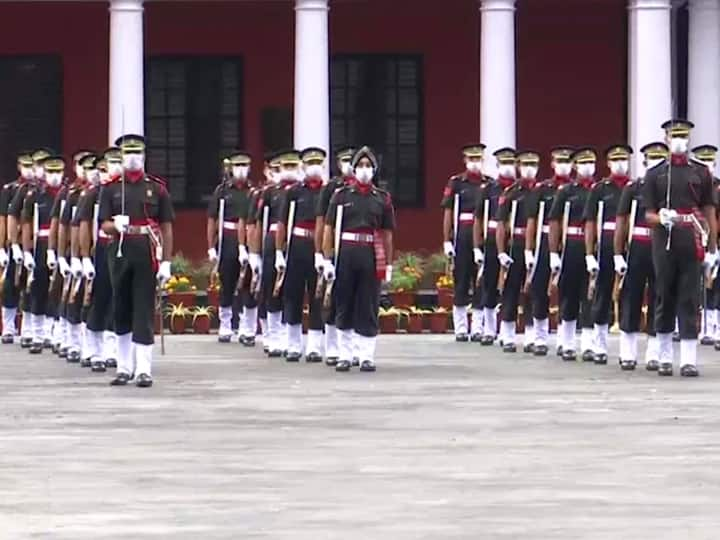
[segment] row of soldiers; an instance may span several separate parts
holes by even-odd
[[[696,352],[700,295],[707,297],[703,312],[703,343],[712,343],[716,334],[718,299],[716,243],[719,180],[714,177],[717,148],[710,145],[696,146],[689,157],[689,138],[693,124],[685,120],[671,120],[663,124],[667,141],[647,144],[642,149],[646,174],[633,181],[629,178],[629,164],[633,149],[623,144],[614,145],[604,152],[610,176],[596,179],[597,155],[592,148],[557,147],[552,152],[552,178],[537,180],[540,157],[536,152],[502,148],[493,153],[498,165],[498,178],[483,175],[484,144],[464,147],[465,172],[451,178],[442,196],[444,252],[453,263],[454,297],[453,316],[456,340],[492,345],[497,338],[505,353],[516,352],[516,322],[520,306],[525,320],[525,351],[539,356],[548,355],[550,299],[557,295],[559,315],[556,353],[569,362],[581,354],[582,360],[605,365],[608,361],[608,333],[613,314],[621,330],[619,362],[622,370],[634,370],[638,362],[638,344],[643,308],[647,301],[647,333],[649,337],[645,357],[645,369],[667,376],[673,374],[672,335],[677,323],[680,345],[680,374],[691,377],[698,375]],[[468,332],[468,304],[472,309],[472,323]],[[580,349],[576,341],[577,326],[581,326]],[[499,304],[500,320],[498,337],[496,312]]]
[[[0,197],[0,264],[3,268],[2,344],[13,344],[17,334],[16,320],[21,321],[20,345],[34,355],[51,348],[58,356],[97,372],[118,368],[111,385],[126,385],[133,379],[139,388],[152,386],[153,315],[156,308],[156,277],[160,285],[170,277],[173,209],[163,181],[144,174],[145,142],[142,136],[124,135],[110,148],[99,154],[88,150],[79,151],[72,158],[72,179],[66,180],[66,160],[46,149],[21,153],[17,160],[19,175],[18,180],[4,184]]]
[[[390,281],[392,274],[393,231],[395,226],[394,208],[390,195],[375,185],[379,161],[371,148],[341,148],[336,155],[340,175],[328,180],[327,154],[323,149],[313,148],[272,152],[266,156],[262,178],[258,183],[250,179],[251,155],[238,151],[224,160],[225,176],[209,202],[207,227],[208,259],[213,262],[220,287],[219,327],[218,341],[227,343],[233,340],[233,316],[239,314],[238,331],[240,344],[253,347],[259,322],[263,338],[263,350],[270,357],[285,357],[288,362],[321,362],[325,353],[326,364],[346,373],[354,364],[366,373],[376,371],[375,353],[381,281]],[[308,308],[308,332],[305,341],[302,335],[303,309]]]

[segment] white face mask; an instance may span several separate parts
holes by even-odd
[[[498,165],[498,172],[499,176],[506,177],[515,177],[516,169],[515,165],[507,164]]]
[[[312,165],[307,165],[305,168],[305,172],[307,177],[311,177],[320,178],[323,176],[324,168],[321,164],[314,164]]]
[[[280,183],[282,177],[280,171],[270,169],[270,179],[271,183],[276,185]]]
[[[618,176],[626,175],[629,170],[629,162],[624,160],[617,161],[612,161],[609,163],[609,167],[612,174]]]
[[[249,170],[249,166],[232,166],[232,175],[235,180],[246,180],[248,176]]]
[[[521,177],[524,179],[535,179],[538,172],[538,168],[534,166],[521,166],[520,169]]]
[[[595,173],[595,164],[591,163],[583,163],[577,165],[577,171],[579,176],[585,178],[592,177]]]
[[[466,164],[466,170],[469,172],[477,174],[482,173],[482,162],[480,161],[468,161]]]
[[[32,180],[34,177],[34,172],[32,167],[21,167],[20,170],[20,174],[23,179],[28,180]]]
[[[91,185],[96,186],[99,184],[100,180],[100,175],[98,170],[96,169],[91,169],[86,171],[85,172],[85,176],[87,180]]]
[[[107,165],[108,170],[108,174],[112,177],[119,176],[121,176],[123,172],[123,167],[122,163],[110,162],[108,162]]]
[[[111,177],[109,172],[107,171],[99,171],[99,175],[100,183],[101,185],[105,185],[111,181]]]
[[[34,175],[33,173],[35,179],[42,179],[44,176],[44,171],[43,167],[39,166],[34,166],[33,171]]]
[[[355,176],[358,181],[365,184],[370,183],[373,177],[373,169],[370,167],[357,167],[355,170]]]
[[[83,167],[79,165],[75,165],[75,174],[78,179],[84,179],[85,177],[85,171]]]
[[[350,176],[352,173],[352,166],[350,162],[348,161],[343,161],[340,166],[341,174],[344,176]]]
[[[283,170],[281,173],[281,179],[285,181],[292,182],[298,182],[301,178],[300,171],[295,169],[290,170]]]
[[[677,137],[672,137],[669,142],[670,149],[673,154],[681,154],[687,152],[689,143],[689,139],[685,138]]]
[[[123,165],[125,169],[132,171],[138,171],[143,169],[145,160],[143,154],[125,154],[123,157]]]
[[[554,167],[554,171],[556,175],[562,177],[566,177],[570,175],[573,166],[569,163],[562,162],[564,163],[555,163],[553,167]]]
[[[665,160],[661,158],[657,159],[652,159],[646,160],[646,170],[652,169]]]
[[[47,173],[45,177],[45,181],[48,186],[55,188],[61,186],[63,176],[62,173],[53,172],[51,173]]]

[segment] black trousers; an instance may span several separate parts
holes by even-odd
[[[455,254],[453,275],[454,283],[454,306],[465,306],[472,302],[472,308],[477,309],[482,308],[482,287],[475,287],[478,268],[474,262],[473,251],[473,237],[472,224],[460,224],[458,228],[457,240],[455,248]]]
[[[284,309],[284,318],[287,324],[292,325],[302,324],[302,313],[306,295],[309,302],[309,330],[321,330],[323,325],[322,316],[322,300],[315,300],[315,290],[318,277],[314,264],[314,242],[313,238],[293,237],[291,241],[287,261],[287,272],[285,280],[283,293]]]
[[[516,237],[509,254],[514,261],[509,269],[502,294],[500,316],[502,321],[507,322],[515,322],[517,319],[518,308],[526,274],[524,251],[524,238]]]
[[[20,292],[23,282],[21,279],[21,286],[16,288],[15,281],[15,273],[16,265],[14,259],[10,258],[6,271],[5,280],[3,286],[3,307],[8,308],[17,308],[20,301]]]
[[[269,233],[266,237],[263,251],[261,292],[266,308],[267,312],[274,313],[281,312],[283,308],[282,301],[282,289],[277,296],[273,295],[277,273],[275,267],[275,234]]]
[[[218,269],[219,274],[220,286],[219,303],[221,307],[234,307],[234,298],[240,271],[240,264],[238,260],[238,241],[236,236],[232,235],[225,235],[223,238],[222,252],[220,254],[220,261]]]
[[[535,265],[534,275],[530,287],[530,296],[532,304],[532,315],[535,319],[542,320],[549,318],[549,298],[547,293],[548,289],[550,275],[549,260],[549,250],[547,236],[543,234]]]
[[[720,275],[714,281],[712,288],[707,288],[706,293],[705,306],[707,309],[714,310],[720,309]]]
[[[149,237],[131,237],[125,236],[122,248],[123,257],[117,258],[118,241],[114,239],[108,247],[107,257],[113,294],[112,298],[114,326],[117,334],[122,335],[132,332],[132,342],[145,345],[154,344],[154,324],[156,285],[156,272],[154,267]]]
[[[670,250],[666,250],[666,235],[663,231],[653,230],[652,252],[656,278],[656,299],[655,328],[658,333],[673,333],[675,326],[675,319],[678,319],[680,339],[697,339],[698,332],[697,317],[699,306],[699,286],[702,268],[701,262],[698,258],[692,231],[686,228],[682,231],[677,227],[673,230]]]
[[[82,321],[82,312],[85,288],[86,284],[86,278],[80,277],[81,281],[77,292],[73,297],[72,290],[66,306],[65,317],[70,324],[80,324]],[[75,287],[75,283],[73,283],[73,288]]]
[[[334,288],[336,296],[336,325],[339,330],[346,330],[353,329],[358,334],[367,337],[377,336],[378,323],[380,283],[376,275],[374,247],[370,245],[363,245],[344,242],[341,248],[338,262],[336,282]]]
[[[592,319],[594,324],[605,325],[609,325],[612,305],[612,292],[615,276],[613,254],[614,254],[612,233],[604,232],[601,247],[601,251],[599,259],[599,271],[594,295],[592,301]]]
[[[108,330],[112,330],[112,312],[113,293],[108,262],[108,244],[98,242],[95,248],[95,275],[91,297],[91,302],[87,314],[87,327],[90,331],[97,332]]]
[[[587,298],[588,275],[585,260],[585,249],[584,240],[568,238],[563,260],[561,274],[558,286],[560,315],[563,321],[579,321],[582,328],[593,328],[591,309],[591,303]]]
[[[480,307],[483,308],[495,309],[499,301],[498,289],[497,285],[500,266],[497,257],[497,246],[493,237],[486,240],[484,248],[484,255],[485,257],[481,291]]]
[[[642,310],[645,299],[646,286],[648,292],[647,296],[648,300],[647,325],[646,334],[655,335],[654,327],[655,305],[655,276],[652,258],[652,251],[650,242],[645,242],[634,240],[631,246],[627,261],[628,267],[620,294],[619,302],[620,318],[619,324],[622,331],[628,333],[636,333],[640,331]]]
[[[38,239],[34,255],[35,261],[35,267],[33,273],[34,278],[31,287],[29,297],[29,311],[34,315],[52,315],[52,310],[50,305],[48,292],[49,286],[49,271],[46,262],[47,242],[47,238]]]

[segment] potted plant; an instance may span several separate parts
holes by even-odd
[[[406,331],[410,334],[417,334],[422,333],[424,327],[425,315],[429,312],[425,310],[412,307],[408,311],[406,316],[407,318],[407,326]]]
[[[210,330],[212,316],[215,311],[215,306],[196,306],[191,310],[193,331],[197,334],[208,334]]]
[[[167,318],[169,319],[170,325],[169,325],[171,333],[176,334],[181,334],[185,332],[186,328],[186,320],[192,313],[192,311],[181,303],[179,304],[170,304],[166,309],[165,313]]]
[[[452,275],[443,274],[437,279],[435,284],[438,296],[438,306],[447,309],[451,309],[453,305],[453,299],[454,297],[453,290],[454,283]]]
[[[379,329],[381,334],[393,334],[397,333],[398,325],[401,312],[395,308],[390,308],[386,309],[380,308],[379,315]]]
[[[449,260],[442,251],[431,255],[425,260],[422,284],[423,288],[432,288],[443,275],[447,274]]]
[[[448,310],[440,306],[428,315],[430,329],[431,333],[438,334],[443,334],[448,331],[449,315]]]
[[[165,286],[168,304],[175,305],[183,304],[188,307],[193,307],[196,303],[196,288],[187,276],[180,276],[172,275],[170,279]]]

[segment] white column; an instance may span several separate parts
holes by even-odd
[[[637,82],[637,49],[636,38],[637,34],[636,11],[631,5],[628,11],[628,27],[629,31],[628,42],[628,90],[629,94],[628,99],[628,133],[629,143],[633,148],[635,152],[635,157],[631,162],[631,177],[638,176],[642,173],[640,166],[641,158],[638,158],[639,149],[642,145],[638,143],[636,121],[635,123],[636,107],[636,99],[637,91],[635,86]]]
[[[688,119],[695,123],[695,129],[692,135],[693,144],[720,144],[720,0],[689,0],[689,55],[688,78]]]
[[[110,48],[109,71],[109,140],[112,144],[115,139],[124,133],[144,135],[144,52],[143,29],[143,0],[110,0]]]
[[[480,125],[480,141],[485,143],[489,154],[502,147],[516,147],[516,81],[515,58],[515,0],[481,0],[481,27],[480,34],[481,38]],[[494,159],[486,159],[486,174],[496,175]]]
[[[328,12],[328,0],[296,0],[295,53],[294,122],[294,145],[298,150],[312,145],[330,151],[330,135],[329,59]]]
[[[670,37],[671,33],[670,29],[671,5],[670,0],[634,0],[628,9],[635,11],[635,35],[629,38],[635,52],[635,70],[633,74],[631,89],[634,94],[629,101],[634,105],[631,111],[635,137],[634,146],[637,150],[646,143],[657,140],[663,140],[664,133],[660,125],[672,116],[671,49]],[[642,156],[636,151],[636,166],[642,161]]]

